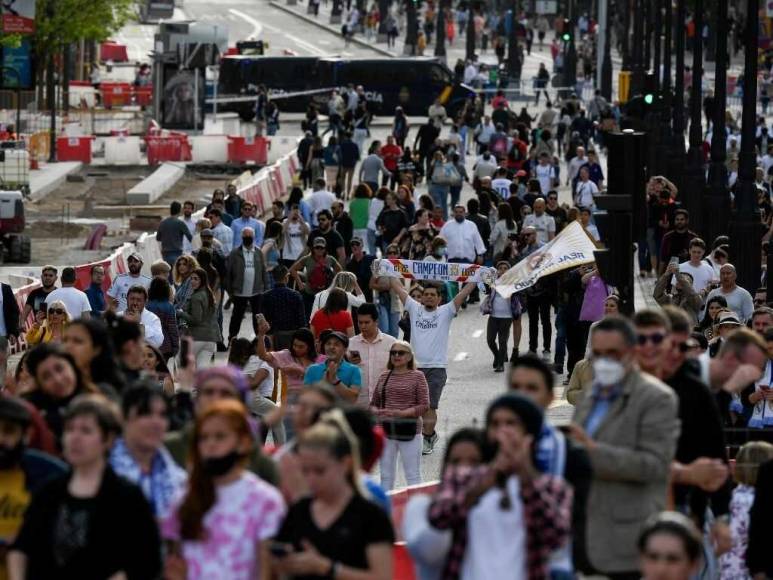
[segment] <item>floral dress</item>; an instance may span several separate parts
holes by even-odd
[[[746,580],[751,578],[746,563],[746,552],[748,544],[749,512],[754,501],[755,490],[752,486],[741,484],[733,491],[730,506],[730,526],[732,545],[730,551],[720,557],[720,580]]]

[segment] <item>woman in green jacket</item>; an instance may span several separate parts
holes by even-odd
[[[189,334],[193,341],[193,353],[196,363],[196,368],[202,368],[209,366],[216,351],[216,346],[220,338],[219,328],[217,322],[217,309],[213,293],[209,286],[208,276],[205,270],[197,267],[191,275],[192,294],[181,314],[181,318],[187,322]]]

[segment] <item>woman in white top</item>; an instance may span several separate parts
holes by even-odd
[[[351,272],[343,271],[337,273],[334,277],[330,286],[326,289],[320,292],[315,296],[310,316],[313,316],[317,311],[325,306],[330,291],[335,288],[339,288],[345,291],[347,295],[349,309],[361,306],[365,301],[364,295],[358,284],[356,276]]]
[[[489,241],[492,248],[492,255],[495,256],[501,253],[509,242],[509,236],[518,234],[518,227],[513,215],[512,206],[508,203],[503,202],[499,204],[497,210],[498,220],[491,232]]]
[[[368,249],[369,253],[375,255],[377,247],[376,241],[376,237],[378,229],[376,223],[378,217],[385,206],[385,201],[386,195],[390,191],[385,188],[379,188],[371,199],[369,208],[367,228],[367,235]]]

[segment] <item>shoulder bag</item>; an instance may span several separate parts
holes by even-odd
[[[417,435],[417,418],[389,417],[381,417],[380,422],[385,435],[389,439],[400,441],[410,441]],[[384,409],[386,404],[386,388],[393,371],[390,371],[381,387],[381,402],[380,409]]]

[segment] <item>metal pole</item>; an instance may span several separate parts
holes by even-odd
[[[736,210],[730,229],[730,234],[733,241],[733,258],[738,272],[738,284],[753,293],[759,285],[761,266],[759,252],[761,238],[764,232],[764,228],[760,221],[757,203],[757,191],[755,183],[756,160],[755,145],[758,57],[759,9],[759,0],[747,0],[745,39],[742,133],[739,160],[739,171],[735,197]]]
[[[727,188],[726,147],[726,132],[725,127],[726,95],[727,41],[728,28],[727,19],[727,3],[722,0],[716,2],[716,42],[714,115],[712,122],[711,161],[709,171],[707,196],[708,208],[707,224],[709,237],[712,241],[716,236],[726,234],[730,213],[730,201]]]
[[[669,174],[680,192],[684,192],[685,176],[685,138],[684,134],[685,128],[684,105],[685,43],[685,17],[686,13],[685,0],[677,0],[677,6],[675,34],[676,67],[674,96],[672,112],[672,130],[671,149],[669,157]]]
[[[198,123],[200,111],[199,108],[199,74],[200,70],[198,67],[194,69],[194,131],[198,131]]]
[[[633,0],[637,16],[634,21],[633,26],[633,34],[631,55],[632,65],[632,71],[630,95],[635,96],[642,93],[644,81],[643,52],[644,19],[641,16],[642,12],[643,0]]]
[[[632,66],[631,43],[630,33],[631,27],[631,16],[632,8],[636,6],[636,0],[619,0],[619,4],[622,8],[624,13],[623,24],[623,32],[621,45],[622,51],[622,70],[627,71],[631,71]]]
[[[440,57],[445,61],[446,54],[445,39],[446,41],[445,16],[445,0],[442,0],[438,6],[436,29],[436,40],[434,52],[434,55]]]
[[[601,88],[602,83],[604,52],[606,37],[609,33],[607,29],[608,25],[607,20],[607,7],[608,0],[599,0],[598,7],[598,17],[596,41],[596,87]]]
[[[691,215],[690,221],[694,230],[703,234],[704,210],[705,171],[702,145],[703,139],[702,124],[702,92],[701,88],[702,74],[702,58],[703,48],[701,31],[703,23],[703,0],[695,0],[695,11],[694,15],[695,33],[693,37],[692,83],[690,98],[690,113],[689,146],[685,175],[684,201]],[[709,244],[712,240],[706,240]]]
[[[660,88],[662,80],[662,63],[661,56],[663,19],[662,16],[662,0],[656,0],[654,20],[654,60],[652,69],[654,73],[654,85],[653,90],[656,95],[660,92]]]
[[[602,0],[606,6],[605,21],[606,33],[604,41],[603,52],[604,52],[601,70],[601,81],[600,86],[602,94],[607,101],[611,102],[612,98],[613,74],[613,70],[611,58],[611,29],[610,25],[611,19],[608,3],[609,0]]]
[[[569,13],[568,17],[569,23],[569,42],[566,48],[566,54],[564,64],[564,86],[568,88],[570,92],[573,92],[577,83],[577,57],[575,41],[575,37],[577,18],[577,0],[569,0]]]

